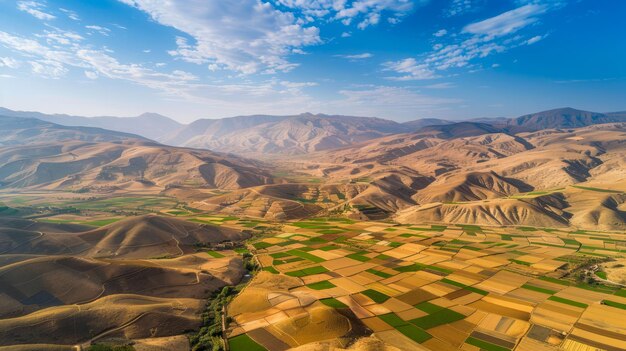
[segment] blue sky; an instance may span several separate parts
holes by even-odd
[[[18,1],[0,0],[0,106],[14,109],[83,115],[137,115],[146,111],[162,113],[185,123],[198,118],[213,118],[249,114],[294,114],[306,112],[384,117],[400,121],[431,117],[458,119],[477,117],[514,116],[551,108],[568,106],[602,112],[626,110],[626,1],[505,0],[132,0],[58,1],[50,0]]]

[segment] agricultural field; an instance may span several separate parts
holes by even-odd
[[[102,240],[91,249],[79,254],[94,264],[122,262],[126,265],[158,265],[172,269],[166,279],[185,281],[177,275],[196,272],[198,261],[205,267],[216,265],[226,270],[225,262],[238,262],[238,274],[231,285],[218,289],[212,286],[206,290],[207,305],[201,319],[196,318],[202,311],[200,286],[186,285],[176,289],[176,298],[194,296],[186,304],[192,329],[200,328],[198,333],[189,332],[174,342],[181,347],[227,347],[231,350],[284,350],[300,347],[339,347],[375,343],[403,350],[626,350],[626,321],[621,317],[626,309],[626,234],[621,232],[523,226],[496,227],[458,224],[400,224],[390,221],[361,220],[342,217],[310,217],[306,219],[282,221],[203,210],[167,196],[102,196],[85,202],[81,194],[58,193],[44,195],[33,194],[0,198],[6,211],[17,211],[42,226],[81,226],[75,230],[125,236],[141,242],[115,251]],[[247,238],[233,245],[216,242],[208,244],[184,239],[188,232],[180,229],[187,225],[195,226],[196,230],[239,233],[236,237]],[[307,187],[301,194],[303,204],[329,195]],[[121,297],[113,294],[84,305],[95,310]],[[147,334],[130,334],[138,336],[135,349],[149,349],[154,341]],[[152,223],[151,235],[133,234],[140,223]],[[58,303],[47,311],[60,320],[65,305]],[[146,240],[162,230],[163,234],[153,244]],[[170,232],[174,227],[181,237],[172,241]],[[50,264],[61,264],[51,251]],[[166,284],[154,276],[152,284]],[[108,338],[98,337],[93,342],[106,342]],[[128,218],[141,218],[131,226]],[[133,323],[124,326],[129,329],[142,325]],[[97,325],[103,330],[117,326]],[[150,222],[155,214],[161,222]]]
[[[399,225],[388,222],[360,221],[338,218],[319,218],[284,223],[279,232],[251,240],[249,245],[263,270],[229,305],[227,334],[231,350],[285,350],[307,344],[349,346],[355,339],[372,336],[387,345],[403,350],[613,350],[626,349],[626,320],[622,318],[626,305],[626,289],[610,278],[623,275],[623,259],[626,255],[626,233],[527,227],[487,227],[472,225]]]

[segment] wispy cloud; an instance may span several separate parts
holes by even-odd
[[[0,67],[6,67],[8,68],[15,69],[19,68],[20,64],[20,62],[10,57],[0,57]]]
[[[444,11],[444,15],[448,17],[460,16],[469,12],[473,12],[475,10],[480,6],[481,6],[484,0],[452,0],[450,6]]]
[[[389,79],[401,81],[412,80],[422,80],[433,79],[438,77],[428,64],[424,63],[419,63],[415,58],[408,58],[398,61],[393,61],[385,62],[383,65],[385,71],[391,71],[402,74],[401,76],[389,77]]]
[[[354,61],[355,60],[360,60],[370,58],[374,56],[373,54],[369,53],[361,53],[361,54],[341,55],[335,55],[333,56],[338,57]]]
[[[444,83],[440,83],[432,84],[424,86],[424,88],[431,89],[447,89],[454,88],[457,86],[453,83],[447,82],[442,82]]]
[[[165,66],[159,63],[152,66],[140,63],[125,63],[114,57],[112,52],[104,48],[95,48],[73,33],[56,29],[33,36],[40,40],[13,35],[0,30],[0,45],[5,47],[22,56],[34,75],[43,78],[58,79],[68,75],[71,69],[81,71],[89,80],[108,79],[128,82],[154,90],[162,95],[165,99],[217,107],[224,111],[240,112],[242,106],[257,107],[258,111],[247,111],[273,113],[278,111],[291,112],[312,104],[314,100],[304,93],[304,89],[315,86],[316,82],[295,82],[284,80],[273,80],[232,84],[210,84],[201,82],[197,76],[181,70],[163,71],[153,68]],[[17,67],[19,63],[15,58],[1,57],[0,66]]]
[[[67,15],[67,17],[75,21],[80,21],[80,18],[78,14],[74,11],[69,9],[63,8],[59,8],[59,10]]]
[[[461,32],[445,36],[450,42],[446,45],[438,43],[433,46],[433,50],[419,59],[409,58],[398,61],[385,62],[382,69],[395,72],[400,75],[390,78],[397,80],[420,80],[440,77],[444,71],[454,68],[471,67],[474,61],[524,45],[531,45],[543,39],[545,35],[526,36],[519,33],[525,28],[537,23],[541,15],[560,7],[555,1],[548,4],[538,3],[527,4],[493,17],[466,25]],[[447,32],[437,31],[435,37],[444,37]]]
[[[109,35],[111,31],[110,29],[102,26],[96,25],[88,25],[84,27],[93,32],[97,32],[102,35],[106,36],[110,36]]]
[[[248,74],[260,72],[270,73],[292,70],[296,65],[288,61],[287,57],[294,49],[321,43],[318,27],[303,24],[291,13],[278,10],[268,3],[253,0],[196,2],[169,0],[119,0],[145,12],[158,23],[175,28],[189,35],[192,41],[181,36],[177,41],[177,49],[170,51],[171,55],[186,61],[201,64],[211,64],[217,67]]]
[[[287,8],[299,11],[305,15],[305,20],[310,21],[317,19],[337,20],[347,26],[355,25],[362,30],[370,26],[374,26],[378,24],[382,18],[386,17],[388,23],[395,24],[399,22],[406,15],[415,8],[429,2],[429,0],[276,0],[277,3]]]
[[[17,1],[17,8],[21,11],[23,11],[41,20],[53,20],[57,17],[44,11],[46,7],[42,3],[35,1]]]
[[[346,89],[338,91],[342,98],[337,100],[326,103],[322,110],[332,113],[342,113],[355,115],[397,116],[402,118],[409,119],[415,118],[420,113],[429,113],[436,110],[444,109],[452,105],[457,104],[463,101],[455,98],[446,98],[434,97],[417,93],[407,88],[378,85],[374,85],[355,89]]]
[[[537,21],[539,15],[544,14],[550,8],[546,5],[540,4],[528,4],[488,19],[470,24],[464,27],[463,32],[491,37],[498,37],[514,33],[523,28]]]

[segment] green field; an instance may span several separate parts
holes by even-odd
[[[243,334],[229,339],[228,342],[230,350],[235,351],[267,351],[266,349],[257,343],[253,340],[246,334]]]

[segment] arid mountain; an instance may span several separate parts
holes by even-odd
[[[415,133],[420,136],[430,136],[445,139],[451,139],[465,137],[477,136],[487,134],[503,132],[503,130],[486,123],[468,122],[460,122],[446,125],[433,125],[422,128]]]
[[[618,122],[626,122],[626,116],[615,114],[607,114],[578,110],[571,108],[561,108],[552,110],[526,115],[508,120],[505,126],[509,131],[516,133],[520,132],[537,131],[545,129],[560,128],[575,128],[598,124]]]
[[[159,191],[169,186],[195,185],[212,188],[231,189],[270,183],[271,179],[268,173],[258,168],[256,162],[232,156],[224,156],[210,151],[164,146],[135,135],[88,127],[67,127],[28,118],[0,117],[0,186],[7,188],[32,188],[85,190],[92,189],[127,189]]]
[[[395,122],[377,118],[341,116],[315,115],[306,113],[294,116],[268,116],[264,115],[244,116],[212,120],[206,119],[196,121],[162,140],[166,144],[209,149],[219,151],[243,154],[281,154],[285,155],[300,154],[336,148],[376,138],[389,134],[407,131],[407,127]]]
[[[255,166],[255,162],[232,157],[226,157],[207,150],[198,150],[165,146],[151,143],[124,143],[67,141],[59,142],[0,148],[0,173],[3,188],[28,188],[82,190],[109,190],[122,189],[142,191],[160,191],[170,186],[195,186],[225,189],[235,189],[269,183],[273,180],[269,174]]]
[[[333,182],[351,182],[368,185],[357,195],[347,199],[345,203],[365,208],[377,208],[389,214],[398,213],[398,220],[408,223],[433,222],[455,222],[491,225],[570,225],[598,227],[618,229],[626,227],[623,193],[626,189],[626,124],[620,123],[591,125],[583,128],[553,129],[510,135],[490,126],[463,123],[465,127],[450,125],[428,127],[414,133],[388,136],[344,148],[311,154],[306,160],[292,160],[293,167],[316,176],[322,174]],[[397,178],[400,170],[414,181],[394,182],[381,188],[381,180]],[[581,193],[578,185],[592,189]],[[599,216],[608,220],[598,222]],[[539,197],[553,194],[553,197]]]
[[[402,123],[402,125],[410,129],[409,131],[416,131],[422,128],[430,126],[451,124],[456,123],[448,120],[433,118],[422,118],[424,119],[419,119],[407,122]]]
[[[48,350],[47,346],[37,344],[69,345],[53,349],[73,349],[75,345],[110,335],[122,338],[142,338],[180,334],[200,326],[200,313],[205,303],[207,294],[224,286],[238,285],[245,271],[241,258],[235,255],[214,258],[203,252],[197,252],[198,247],[226,241],[237,243],[249,237],[247,233],[234,229],[188,222],[168,217],[150,215],[130,218],[96,229],[54,224],[44,224],[30,220],[0,218],[0,322],[0,347],[11,345],[23,350]]]
[[[27,118],[32,118],[57,124],[67,126],[73,126],[94,127],[139,135],[150,139],[159,141],[165,134],[180,129],[183,125],[174,120],[156,113],[144,113],[135,117],[113,117],[109,116],[89,117],[75,116],[60,114],[45,114],[37,112],[15,111],[0,107],[0,116]]]
[[[56,142],[60,142],[72,140],[76,141],[97,142],[105,141],[110,142],[134,141],[149,142],[149,140],[136,135],[108,130],[99,128],[83,127],[69,127],[60,125],[31,118],[8,117],[0,116],[0,146],[17,145],[28,145],[43,142],[41,141]]]

